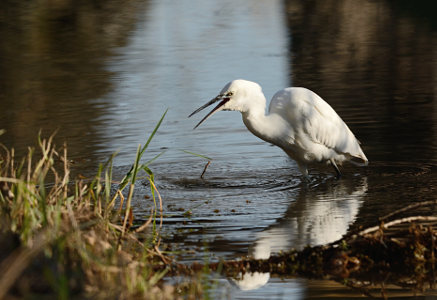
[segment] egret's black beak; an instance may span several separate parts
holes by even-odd
[[[225,97],[225,95],[221,94],[219,95],[207,103],[196,110],[187,117],[190,117],[207,107],[219,101],[221,102],[202,119],[194,128],[195,129],[202,123],[207,119],[213,114],[218,111],[221,110],[220,108],[231,99],[229,97]]]

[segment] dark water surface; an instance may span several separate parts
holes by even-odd
[[[116,160],[117,172],[121,175],[132,161],[139,143],[143,143],[165,110],[170,109],[149,150],[149,158],[166,149],[153,167],[164,203],[165,215],[162,235],[179,253],[179,259],[184,262],[238,258],[246,255],[263,258],[283,250],[327,243],[338,239],[352,228],[376,223],[378,217],[416,201],[435,199],[437,180],[437,20],[432,14],[437,10],[433,1],[424,1],[417,4],[407,1],[229,1],[170,1],[111,0],[107,1],[1,1],[0,8],[0,128],[7,130],[0,140],[5,145],[15,147],[19,155],[35,142],[39,129],[46,136],[57,130],[56,143],[67,141],[75,173],[90,174],[115,151],[120,150]],[[217,94],[226,82],[242,77],[260,83],[268,99],[278,90],[287,86],[304,86],[313,90],[330,103],[359,139],[370,162],[369,167],[361,168],[348,165],[343,168],[344,178],[336,181],[330,169],[311,170],[311,183],[302,182],[297,166],[282,151],[259,140],[247,131],[237,112],[221,112],[192,132],[199,118],[187,119],[188,114]],[[347,298],[359,294],[328,281],[312,281],[299,278],[279,278],[258,272],[237,280],[219,277],[215,298],[306,299],[320,297]],[[138,191],[136,203],[137,219],[148,216],[151,200],[143,199],[149,188],[144,184]],[[205,161],[180,150],[188,150],[213,158],[204,178],[200,179]]]

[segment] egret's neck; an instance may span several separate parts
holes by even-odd
[[[259,106],[242,113],[243,122],[249,130],[255,135],[263,140],[281,147],[281,137],[286,131],[286,124],[281,116],[274,114],[265,114],[265,103],[263,107]]]

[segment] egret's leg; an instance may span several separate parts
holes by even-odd
[[[341,173],[338,167],[333,159],[330,160],[331,164],[335,170],[336,172],[336,178],[339,179],[340,179],[342,174]]]
[[[302,164],[299,164],[298,162],[298,166],[301,172],[307,181],[309,179],[308,170],[306,165]]]

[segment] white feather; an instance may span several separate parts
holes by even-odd
[[[243,121],[247,128],[255,135],[264,140],[280,147],[293,159],[297,162],[300,169],[304,175],[308,175],[308,165],[317,163],[332,164],[340,176],[336,163],[340,164],[344,161],[356,158],[360,159],[364,165],[369,163],[360,146],[359,142],[351,131],[330,105],[314,92],[302,87],[291,87],[278,91],[271,100],[268,115],[265,114],[266,100],[261,88],[257,83],[244,80],[234,80],[226,85],[218,96],[211,101],[194,112],[190,116],[213,103],[221,101],[196,127],[214,113],[221,110],[236,110],[242,113]]]

